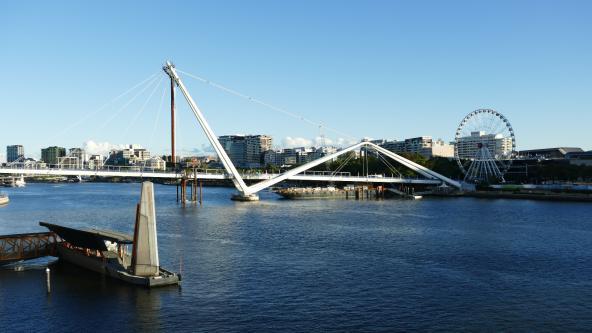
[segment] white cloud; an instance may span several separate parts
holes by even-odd
[[[333,139],[326,137],[322,138],[318,136],[311,140],[305,138],[297,137],[287,137],[282,140],[282,144],[284,148],[306,147],[310,147],[314,146],[318,147],[323,145],[326,146],[333,146],[342,148],[350,146],[360,142],[355,140],[342,138]]]
[[[338,138],[335,143],[335,146],[342,147],[347,147],[355,144],[360,142],[352,139]]]
[[[189,156],[203,156],[216,155],[216,153],[214,149],[209,143],[207,144],[203,143],[200,147],[196,148],[186,148],[188,147],[181,148],[176,151],[177,155],[186,157]]]
[[[322,145],[326,146],[330,146],[334,144],[333,140],[331,139],[330,138],[317,136],[314,140],[315,146],[322,146]]]
[[[282,140],[282,144],[284,148],[306,147],[310,147],[312,144],[312,140],[307,139],[299,137],[295,137],[293,138],[288,136]]]
[[[119,144],[112,144],[108,142],[94,142],[93,140],[89,140],[84,143],[83,148],[87,154],[93,154],[107,156],[111,150],[118,149],[123,149],[127,147],[127,145]]]

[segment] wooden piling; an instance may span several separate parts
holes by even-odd
[[[203,186],[203,182],[200,178],[199,187],[199,202],[201,206],[202,203],[202,192]]]
[[[193,182],[195,197],[194,195],[193,201],[196,202],[197,200],[197,190],[198,186],[197,181],[197,177],[196,168],[193,168]],[[200,191],[200,197],[201,195],[201,189]],[[201,203],[201,198],[200,201]]]
[[[187,181],[184,177],[181,181],[181,202],[184,206],[186,202],[186,200]]]

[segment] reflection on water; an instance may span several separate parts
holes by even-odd
[[[230,202],[231,189],[205,188],[205,205],[181,207],[175,204],[175,187],[156,186],[158,227],[161,265],[183,273],[182,286],[148,290],[131,286],[65,263],[52,263],[52,294],[46,295],[44,268],[47,262],[26,263],[23,270],[0,269],[0,330],[35,331],[149,331],[171,329],[186,331],[309,331],[478,330],[587,330],[592,291],[590,258],[592,254],[592,205],[511,200],[443,199],[366,201],[314,200],[299,201],[279,200],[270,192],[262,193],[260,203]],[[94,227],[131,233],[140,184],[100,184],[84,183],[61,185],[29,184],[25,189],[9,189],[11,204],[0,209],[0,234],[42,231],[38,224],[40,220],[77,227]]]

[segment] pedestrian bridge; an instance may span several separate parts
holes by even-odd
[[[0,174],[36,176],[76,176],[150,178],[181,179],[185,178],[203,180],[217,180],[228,179],[232,181],[238,192],[233,198],[240,200],[258,200],[257,192],[286,180],[293,180],[325,182],[415,184],[438,185],[443,184],[458,188],[462,188],[460,183],[444,176],[375,144],[369,141],[363,141],[302,165],[293,168],[280,174],[261,173],[257,174],[245,174],[238,171],[179,76],[176,67],[168,61],[163,68],[164,72],[169,76],[171,83],[171,117],[172,121],[171,142],[172,160],[174,160],[174,115],[175,105],[174,101],[175,89],[179,89],[185,98],[198,123],[211,144],[224,168],[224,172],[198,172],[194,173],[163,172],[136,167],[128,168],[109,167],[94,170],[86,169],[75,169],[53,168],[39,169],[18,167],[11,165],[0,169]],[[323,173],[309,171],[317,166],[335,160],[342,155],[350,153],[354,154],[357,151],[364,151],[365,157],[369,150],[375,152],[390,168],[394,169],[390,163],[394,162],[413,171],[417,178],[391,177],[384,175],[372,175],[356,176],[344,173],[334,172]]]
[[[6,235],[0,236],[0,265],[22,260],[32,259],[51,255],[55,255],[56,251],[55,247],[57,240],[56,235],[50,232],[45,232],[41,233],[33,233]]]

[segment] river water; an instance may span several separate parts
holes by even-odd
[[[280,199],[272,193],[262,193],[260,203],[230,202],[231,189],[225,188],[206,188],[203,206],[180,207],[175,201],[175,187],[156,185],[158,231],[161,265],[183,274],[182,286],[148,290],[131,286],[66,264],[52,263],[52,292],[48,297],[45,287],[45,260],[25,264],[26,270],[0,269],[0,332],[19,331],[149,331],[164,330],[217,332],[312,331],[499,331],[573,331],[592,330],[592,205],[584,203],[559,203],[522,200],[487,200],[470,198],[366,201],[324,200],[289,201]],[[82,228],[91,227],[132,233],[136,203],[139,199],[140,184],[83,184],[30,184],[24,189],[7,189],[12,203],[0,208],[0,235],[43,230],[37,222],[44,221]]]

